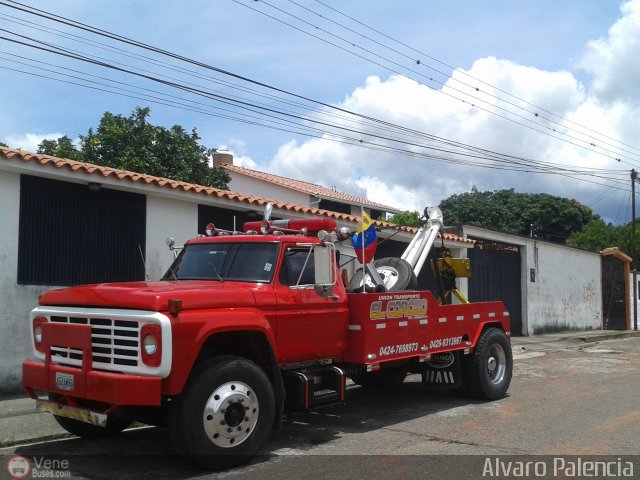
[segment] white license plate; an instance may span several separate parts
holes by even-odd
[[[61,390],[68,391],[74,391],[74,375],[69,373],[56,372],[56,378],[55,376],[56,383],[56,387]]]

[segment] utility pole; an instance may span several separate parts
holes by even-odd
[[[637,317],[637,302],[638,298],[637,291],[637,260],[636,237],[636,216],[635,193],[635,184],[637,177],[637,173],[635,169],[631,169],[631,184],[632,188],[631,192],[632,204],[632,256],[633,276],[632,274],[633,282],[633,308],[634,330],[638,330]]]

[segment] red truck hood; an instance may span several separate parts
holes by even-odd
[[[84,306],[128,308],[156,311],[166,311],[169,299],[182,300],[182,309],[191,309],[221,308],[227,306],[240,307],[255,306],[256,302],[254,294],[249,286],[233,282],[226,282],[190,280],[176,281],[135,282],[87,285],[49,291],[40,297],[40,305]]]

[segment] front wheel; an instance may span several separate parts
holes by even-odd
[[[172,405],[169,420],[169,432],[176,449],[182,453],[189,455],[203,468],[215,470],[230,468],[244,463],[256,454],[267,438],[273,425],[275,413],[275,400],[272,386],[263,370],[254,363],[243,358],[228,356],[220,356],[203,363],[194,371],[184,392]]]
[[[462,370],[464,387],[468,393],[477,398],[489,400],[496,400],[504,397],[509,387],[512,378],[513,362],[511,346],[506,334],[499,328],[489,328],[482,333],[472,354],[463,358]]]

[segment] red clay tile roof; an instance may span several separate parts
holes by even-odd
[[[320,215],[356,224],[360,220],[356,216],[288,203],[204,186],[128,171],[39,154],[35,154],[21,150],[4,147],[0,147],[0,160],[11,161],[33,162],[43,167],[49,167],[69,170],[73,172],[82,172],[99,177],[111,177],[117,180],[136,183],[149,184],[164,188],[202,194],[228,200],[261,206],[271,202],[276,209],[310,215]],[[410,227],[398,226],[387,222],[373,221],[378,227],[410,233],[415,233],[417,229]],[[443,237],[447,240],[473,245],[474,241],[444,232]]]
[[[224,164],[220,166],[230,174],[235,173],[244,175],[294,190],[303,193],[350,203],[356,205],[362,205],[366,207],[373,208],[387,212],[394,213],[401,212],[397,208],[375,202],[359,197],[341,192],[319,185],[304,181],[297,180],[272,174],[249,169],[231,164]]]

